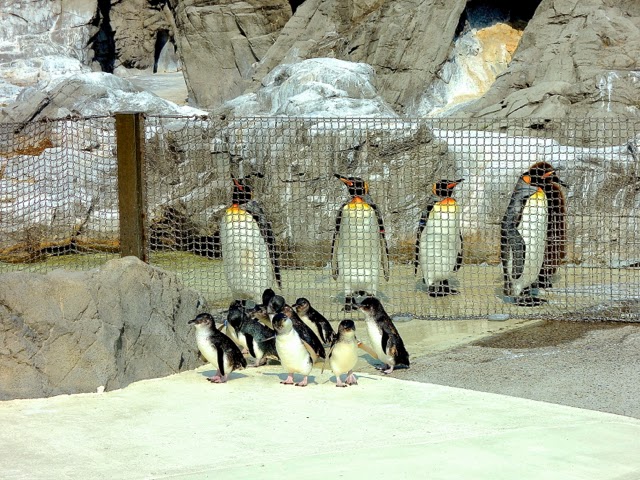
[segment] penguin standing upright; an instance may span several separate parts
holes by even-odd
[[[308,299],[302,297],[297,299],[293,307],[296,312],[302,321],[309,326],[323,343],[324,344],[330,343],[335,333],[331,325],[326,318],[311,305]]]
[[[462,246],[463,242],[460,225],[460,210],[456,201],[452,196],[453,188],[464,180],[440,180],[432,185],[432,193],[419,221],[415,250],[415,275],[420,265],[424,282],[427,286],[429,296],[438,297],[459,293],[449,286],[449,279],[451,274],[459,269],[462,263]]]
[[[409,358],[409,354],[406,349],[403,341],[395,325],[384,309],[380,301],[377,298],[369,297],[356,306],[364,313],[368,332],[372,345],[374,351],[378,359],[384,362],[383,366],[377,368],[387,374],[391,374],[397,365],[402,365],[409,367],[410,363]]]
[[[265,364],[268,358],[277,359],[277,354],[275,348],[274,331],[257,320],[253,315],[254,310],[264,307],[258,306],[248,311],[240,301],[236,301],[230,306],[227,318],[227,320],[235,332],[239,343],[255,360],[254,367],[260,366]]]
[[[280,383],[287,385],[306,386],[308,382],[308,376],[312,369],[314,361],[309,346],[301,339],[290,318],[283,313],[277,313],[272,320],[276,335],[275,343],[277,352],[283,366],[288,374],[287,378]],[[294,373],[302,374],[304,377],[301,382],[294,383],[293,378]]]
[[[202,313],[187,323],[196,326],[196,342],[199,350],[205,359],[217,369],[217,375],[207,378],[211,383],[223,383],[227,381],[228,376],[232,371],[245,368],[247,363],[240,350],[236,344],[228,337],[217,329],[213,317],[207,313]]]
[[[333,338],[328,356],[329,363],[333,373],[336,377],[336,387],[345,387],[348,385],[357,385],[357,379],[353,371],[358,359],[358,341],[355,334],[355,324],[351,319],[346,319],[341,321],[338,327],[338,331]],[[341,375],[347,373],[345,383],[342,382]]]
[[[337,213],[335,229],[332,242],[332,275],[335,281],[340,279],[344,285],[345,297],[345,311],[353,308],[355,295],[368,296],[373,296],[377,295],[381,265],[385,280],[389,281],[389,255],[383,220],[377,207],[370,196],[368,183],[357,177],[348,177],[337,174],[334,175],[346,185],[351,198],[341,206]]]
[[[544,260],[537,280],[531,288],[552,288],[554,277],[560,264],[566,256],[566,203],[564,194],[561,187],[568,187],[555,173],[552,175],[544,177],[543,189],[547,198],[548,211],[547,232],[547,239]],[[539,176],[555,168],[548,163],[539,161],[528,170],[529,175],[536,175],[536,171],[543,172]]]
[[[540,167],[532,168],[522,174],[517,182],[501,224],[501,259],[504,282],[504,294],[514,299],[515,303],[520,306],[537,306],[547,301],[541,298],[532,296],[531,289],[538,280],[544,262],[547,245],[549,214],[548,199],[544,189],[546,183],[556,175],[552,165],[544,164]]]
[[[263,176],[255,173],[240,179],[232,177],[233,182],[232,205],[225,211],[220,224],[220,236],[224,268],[228,284],[234,299],[251,299],[258,303],[261,299],[264,290],[270,288],[276,284],[281,288],[281,280],[279,263],[275,250],[275,242],[271,225],[259,204],[252,197],[252,190],[247,181],[251,176]]]

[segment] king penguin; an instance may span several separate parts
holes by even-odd
[[[232,177],[233,184],[232,203],[230,207],[226,209],[220,224],[220,236],[224,268],[228,284],[234,299],[251,299],[257,303],[261,300],[263,291],[277,284],[281,288],[281,280],[279,263],[275,249],[275,242],[271,225],[259,203],[252,199],[252,189],[247,180],[252,176],[263,176],[255,173],[240,179]]]
[[[414,271],[416,275],[420,265],[424,282],[428,289],[428,294],[433,297],[440,297],[459,293],[449,286],[449,279],[452,273],[457,271],[462,263],[462,248],[463,242],[460,225],[460,209],[456,201],[452,196],[454,187],[464,180],[440,180],[432,185],[432,193],[423,212],[419,221],[415,250]]]
[[[295,384],[294,385],[303,387],[308,384],[308,376],[312,369],[314,362],[310,347],[303,341],[294,327],[291,319],[283,313],[277,313],[272,320],[272,323],[276,333],[276,340],[275,338],[276,349],[282,365],[288,374],[287,378],[280,383],[287,385]],[[293,378],[294,373],[302,374],[304,377],[301,382],[294,383]]]
[[[543,189],[547,198],[548,209],[547,239],[543,263],[537,280],[531,288],[551,288],[557,269],[566,256],[566,202],[562,187],[568,188],[568,185],[555,174],[544,177]],[[542,176],[546,172],[554,170],[553,166],[545,162],[538,162],[529,169],[528,174],[532,176]]]
[[[357,306],[365,316],[366,325],[373,349],[378,359],[384,362],[383,366],[377,368],[387,374],[392,373],[395,367],[399,365],[403,365],[409,367],[410,363],[409,358],[409,354],[406,349],[403,341],[396,327],[378,299],[373,297],[368,297],[363,300]]]
[[[531,289],[538,280],[544,262],[549,224],[548,199],[544,189],[545,183],[555,176],[555,170],[549,165],[539,168],[533,168],[523,173],[516,184],[506,211],[501,223],[501,261],[503,269],[504,287],[505,295],[512,298],[518,306],[537,306],[547,301],[532,295]]]
[[[228,376],[232,371],[242,369],[246,367],[247,363],[238,346],[228,337],[217,329],[213,317],[207,313],[202,313],[187,323],[196,326],[196,342],[199,350],[205,359],[217,369],[217,374],[207,379],[213,383],[223,383],[227,381]]]
[[[332,371],[336,377],[336,387],[345,387],[349,385],[357,385],[357,379],[353,371],[358,359],[358,341],[355,334],[356,327],[354,321],[346,318],[339,323],[337,334],[333,337],[328,357],[329,363]],[[347,372],[347,376],[344,383],[342,382],[341,375]]]
[[[348,177],[336,174],[334,176],[344,183],[348,190],[350,197],[338,210],[335,223],[335,229],[332,241],[332,275],[335,281],[339,279],[344,285],[345,297],[345,310],[352,310],[355,302],[354,296],[373,296],[377,295],[381,265],[385,280],[389,281],[389,255],[383,220],[381,215],[369,192],[368,183],[357,177]]]

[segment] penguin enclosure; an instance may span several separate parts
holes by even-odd
[[[539,120],[259,117],[230,119],[137,115],[134,129],[123,130],[112,116],[0,125],[0,272],[95,268],[110,259],[131,252],[131,237],[139,255],[152,265],[175,272],[183,282],[204,294],[211,309],[224,309],[238,297],[260,302],[261,291],[271,287],[291,302],[306,296],[316,309],[333,318],[354,315],[351,306],[367,295],[376,295],[394,318],[451,319],[529,317],[554,319],[639,321],[640,317],[640,168],[639,164],[640,120],[621,119]],[[124,156],[138,164],[124,175]]]

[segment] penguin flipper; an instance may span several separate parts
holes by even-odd
[[[220,345],[216,350],[218,365],[218,374],[224,377],[226,374],[224,367],[224,349],[222,345]]]
[[[389,252],[388,245],[386,239],[385,229],[383,219],[377,207],[374,203],[369,204],[375,212],[377,218],[379,229],[379,234],[382,251],[382,264],[385,281],[389,281]]]
[[[317,362],[318,356],[313,347],[303,340],[302,339],[302,343],[305,348],[309,354],[313,363]]]
[[[264,239],[267,245],[275,276],[278,287],[282,289],[281,280],[281,275],[279,261],[276,251],[275,238],[273,233],[271,224],[267,218],[261,206],[256,201],[252,200],[245,204],[246,211],[250,213],[258,225]]]
[[[254,347],[254,337],[247,333],[244,333],[247,345],[247,350],[248,348],[249,353],[253,358],[257,358]]]
[[[455,273],[459,270],[462,265],[463,261],[463,237],[461,231],[459,236],[460,240],[460,246],[456,261],[456,264],[453,270]]]
[[[342,204],[342,205],[338,211],[335,222],[335,227],[333,237],[332,239],[331,252],[332,276],[334,280],[337,280],[339,272],[339,268],[336,255],[339,241],[339,235],[341,224],[343,208],[346,206],[346,202]]]
[[[421,235],[426,225],[428,217],[434,205],[434,203],[431,199],[430,202],[422,213],[418,225],[417,234],[415,246],[414,267],[414,274],[417,275],[419,266],[420,243]]]

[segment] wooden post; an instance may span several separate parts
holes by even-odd
[[[146,262],[147,258],[147,241],[145,233],[146,201],[146,194],[144,170],[144,119],[142,113],[130,112],[115,113],[116,127],[118,176],[120,234],[120,248],[122,257],[133,255]]]

